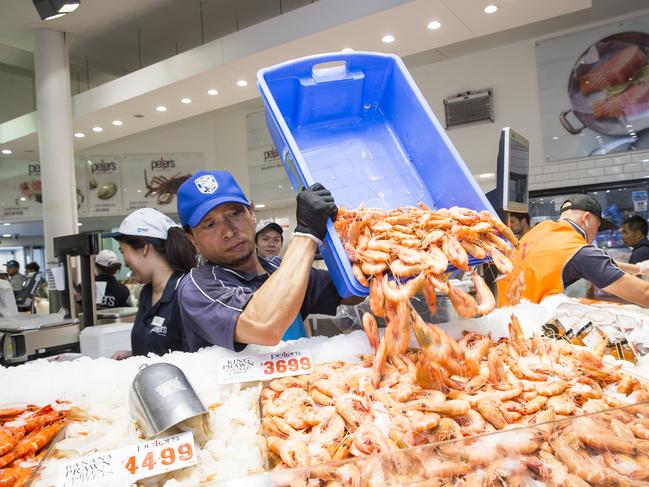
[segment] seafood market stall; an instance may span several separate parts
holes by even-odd
[[[43,420],[36,434],[53,425],[61,428],[42,447],[43,457],[22,456],[0,471],[22,468],[36,474],[31,486],[54,486],[68,462],[144,443],[144,430],[129,407],[129,389],[143,364],[170,363],[182,370],[209,412],[206,436],[194,432],[196,464],[148,479],[146,485],[307,485],[333,485],[401,485],[416,482],[455,481],[449,485],[489,485],[485,479],[496,478],[547,485],[580,485],[575,476],[596,485],[613,485],[598,480],[639,482],[646,469],[644,452],[649,414],[649,388],[643,379],[565,341],[531,336],[551,314],[545,307],[524,302],[513,308],[497,310],[481,318],[445,324],[456,340],[440,329],[429,339],[438,349],[447,349],[438,383],[422,382],[422,366],[429,366],[414,337],[402,357],[385,365],[377,387],[372,386],[373,356],[368,338],[361,330],[331,338],[317,337],[282,343],[276,347],[249,346],[240,356],[215,346],[192,354],[177,352],[160,357],[134,357],[123,361],[83,358],[66,362],[49,362],[43,359],[16,367],[0,369],[0,383],[4,391],[0,408],[0,429]],[[298,352],[314,364],[307,374],[229,383],[222,374],[224,360],[269,355],[289,357]],[[0,463],[21,444],[19,439],[0,444]],[[2,416],[11,408],[28,408],[33,403],[44,411],[26,409],[18,421]],[[476,332],[462,333],[464,327],[492,330],[491,338]],[[472,362],[478,367],[469,373],[461,370]],[[159,437],[166,438],[179,433],[171,429]],[[456,374],[446,375],[443,371],[456,369]]]

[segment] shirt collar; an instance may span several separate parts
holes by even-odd
[[[566,218],[565,218],[562,220],[569,222],[578,233],[580,233],[587,241],[587,237],[586,233],[578,224],[571,220]]]
[[[259,277],[259,275],[253,273],[249,273],[241,271],[236,271],[227,267],[221,266],[215,263],[214,266],[219,268],[236,276],[243,281],[247,282],[251,282]],[[271,260],[258,256],[257,257],[261,265],[268,274],[272,274],[277,268],[280,263],[275,261],[279,258],[273,257]]]
[[[648,243],[649,245],[649,239],[645,238],[642,238],[633,248],[634,250],[641,246],[646,246]]]
[[[175,292],[178,286],[180,280],[184,275],[184,273],[178,271],[174,271],[167,281],[165,288],[159,302],[170,302],[173,298]]]

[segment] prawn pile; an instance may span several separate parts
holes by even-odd
[[[56,408],[49,404],[42,407],[31,405],[24,407],[8,408],[0,409],[0,487],[22,487],[32,475],[47,447],[66,424],[73,410],[67,407],[65,402],[56,403]]]
[[[522,288],[522,272],[516,270],[509,256],[518,242],[512,231],[497,218],[487,211],[478,212],[460,207],[432,210],[420,202],[418,207],[409,207],[388,212],[379,209],[365,208],[354,210],[339,209],[334,225],[352,265],[354,275],[361,284],[369,287],[371,314],[366,314],[362,322],[376,355],[374,367],[373,385],[377,386],[386,357],[392,359],[405,352],[408,345],[411,326],[422,349],[430,350],[431,332],[409,302],[418,292],[422,294],[431,314],[436,314],[436,292],[447,295],[460,316],[468,318],[489,313],[496,307],[495,297],[482,277],[469,266],[469,256],[478,259],[491,258],[498,271],[512,279],[507,304],[517,304]],[[448,278],[449,263],[462,271],[470,271],[477,298],[451,285]],[[386,319],[386,334],[379,340],[376,317]],[[476,370],[476,363],[466,371]]]
[[[277,471],[276,485],[344,486],[387,485],[490,485],[525,485],[535,479],[542,485],[642,485],[649,480],[649,402],[649,385],[600,361],[607,343],[598,344],[594,351],[573,347],[571,343],[538,337],[526,339],[515,315],[509,325],[510,337],[497,340],[469,332],[456,342],[441,329],[424,323],[430,334],[430,350],[406,350],[385,364],[378,383],[374,384],[373,357],[365,354],[358,363],[330,362],[316,365],[313,374],[272,380],[262,392],[262,426],[266,435],[270,466]]]

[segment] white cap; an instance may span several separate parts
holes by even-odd
[[[123,220],[117,232],[103,234],[103,238],[118,238],[126,236],[146,237],[166,240],[168,231],[171,228],[177,226],[173,220],[159,211],[152,208],[142,208],[131,213]]]
[[[117,256],[112,250],[105,249],[101,251],[97,255],[95,259],[95,263],[100,265],[104,267],[107,267],[120,262]]]
[[[277,231],[278,233],[283,234],[283,230],[281,226],[272,220],[271,219],[267,219],[261,221],[257,224],[255,233],[257,234],[266,229],[266,228],[270,228]]]

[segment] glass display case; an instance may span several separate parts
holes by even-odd
[[[632,215],[639,215],[646,219],[649,215],[647,204],[649,189],[649,180],[633,180],[624,182],[551,189],[530,192],[529,211],[532,226],[540,221],[558,218],[561,205],[569,196],[577,193],[586,194],[596,199],[601,205],[604,216],[612,221],[620,228],[625,218]],[[604,250],[616,260],[628,260],[631,249],[624,244],[621,233],[618,229],[599,233],[596,238],[595,244]]]
[[[266,474],[261,484],[277,487],[312,486],[381,486],[412,485],[431,486],[534,485],[541,486],[592,485],[646,485],[649,480],[649,458],[646,454],[649,410],[649,402],[611,409],[598,400],[593,400],[591,414],[543,422],[543,416],[537,417],[538,423],[474,437],[450,440],[402,450],[381,453],[379,443],[372,443],[371,433],[361,439],[367,448],[373,448],[376,454],[358,457],[341,462],[286,470],[276,470]]]

